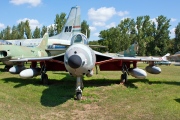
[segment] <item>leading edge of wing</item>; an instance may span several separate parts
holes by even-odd
[[[128,60],[132,61],[130,60],[135,61],[162,61],[162,59],[155,59],[151,58],[137,57],[113,57],[113,59],[122,60]]]
[[[14,62],[22,62],[35,61],[46,61],[59,60],[60,62],[64,62],[63,59],[58,59],[60,58],[64,58],[64,54],[66,53],[63,53],[55,56],[41,57],[25,58],[21,58],[9,60],[9,61]]]
[[[155,59],[151,58],[139,57],[116,57],[109,55],[104,54],[96,51],[94,51],[96,55],[96,60],[97,58],[96,62],[106,61],[107,59],[109,61],[114,60],[112,61],[117,60],[132,61],[162,61],[162,59]]]

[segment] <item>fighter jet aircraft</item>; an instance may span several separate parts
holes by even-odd
[[[48,44],[46,45],[51,46],[57,43],[60,44],[70,45],[70,41],[73,35],[78,33],[81,32],[81,28],[80,25],[81,27],[80,14],[80,7],[78,6],[74,6],[76,7],[72,7],[69,14],[67,18],[67,20],[63,28],[61,33],[57,35],[50,37],[49,36]],[[31,39],[15,40],[5,40],[9,42],[10,42],[14,45],[29,46],[27,47],[32,46],[30,47],[38,46],[40,43],[42,39],[43,38],[39,38],[37,39]]]
[[[12,73],[20,73],[24,68],[25,70],[24,63],[25,62],[12,62],[8,60],[12,60],[19,59],[26,57],[24,58],[29,57],[29,58],[36,57],[43,57],[52,56],[50,52],[47,50],[46,49],[47,44],[48,40],[48,33],[45,33],[41,42],[39,45],[40,46],[35,47],[15,46],[17,45],[1,45],[0,50],[0,61],[4,63],[2,64],[8,65],[6,66],[11,66],[10,70],[8,70]],[[17,65],[13,67],[12,67],[13,65]]]
[[[132,57],[115,57],[111,56],[92,50],[89,46],[87,37],[83,34],[79,33],[79,34],[74,35],[71,40],[71,44],[66,51],[66,52],[59,55],[50,57],[28,58],[21,58],[17,60],[10,60],[14,62],[31,61],[35,62],[40,62],[41,68],[41,79],[44,83],[48,83],[48,77],[46,73],[46,71],[68,71],[70,75],[76,77],[76,89],[75,89],[77,100],[80,100],[82,97],[82,91],[84,86],[83,83],[83,77],[85,74],[88,78],[89,77],[93,76],[93,68],[98,65],[100,70],[103,71],[122,71],[121,80],[122,81],[126,83],[128,78],[127,79],[128,74],[130,74],[135,77],[138,78],[142,79],[146,78],[147,74],[144,70],[137,67],[137,62],[142,61],[144,60],[144,59]],[[38,71],[38,68],[34,67],[33,67],[29,69],[26,69],[20,72],[20,77],[25,78],[31,78],[37,75],[34,71]],[[153,61],[155,60],[149,59],[145,59],[146,62],[147,61],[151,61],[151,63],[148,67],[147,72],[154,74],[158,74],[161,73],[161,69],[158,67],[154,66]]]

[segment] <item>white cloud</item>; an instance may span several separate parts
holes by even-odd
[[[41,4],[41,0],[10,0],[10,3],[17,5],[28,4],[29,4],[34,7],[39,6],[37,5]]]
[[[121,17],[129,14],[129,12],[127,11],[121,11],[117,12],[117,15],[121,16]]]
[[[157,23],[156,18],[152,18],[154,19],[150,19],[151,21],[155,23],[156,27],[158,25],[158,21]]]
[[[103,22],[94,21],[93,24],[95,26],[105,26],[105,23]]]
[[[172,39],[175,35],[175,28],[172,28],[170,31],[170,36]]]
[[[5,27],[6,26],[2,23],[0,23],[0,29],[4,29]]]
[[[171,22],[174,22],[178,19],[173,18],[171,18]]]
[[[96,10],[93,8],[89,9],[88,14],[90,20],[96,21],[100,21],[104,22],[108,20],[114,15],[116,14],[115,8],[113,7],[108,8],[104,7],[102,7]]]
[[[25,19],[20,19],[16,22],[19,23],[22,21],[25,22],[27,19],[29,22],[29,24],[32,30],[33,30],[37,27],[41,28],[42,24],[40,24],[38,20],[34,19],[24,18]]]
[[[90,27],[91,32],[96,31],[96,27],[90,26],[89,29]]]
[[[106,29],[107,27],[108,29],[112,27],[116,27],[116,24],[117,23],[113,22],[108,25],[106,25]]]

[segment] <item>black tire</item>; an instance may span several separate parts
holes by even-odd
[[[47,74],[41,74],[41,81],[43,85],[48,85],[49,83],[48,77]]]
[[[81,100],[82,97],[82,93],[81,92],[77,92],[76,94],[77,100]]]
[[[126,71],[124,74],[125,83],[127,83],[128,79],[128,75]]]
[[[121,82],[123,83],[127,83],[128,77],[127,73],[126,72],[122,74],[121,75]]]
[[[7,72],[9,72],[9,69],[14,66],[11,66],[5,65],[4,70]]]
[[[124,75],[125,74],[121,74],[121,83],[124,83],[125,82]]]

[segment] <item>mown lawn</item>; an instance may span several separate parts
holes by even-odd
[[[85,119],[112,120],[117,119],[140,120],[138,119],[147,120],[176,120],[180,119],[180,66],[160,66],[162,70],[162,73],[158,75],[154,75],[148,74],[147,79],[136,79],[130,76],[129,75],[129,80],[126,86],[119,84],[119,79],[122,72],[107,72],[99,71],[99,74],[95,75],[90,78],[85,77],[84,82],[83,99],[80,101],[74,100],[75,88],[75,78],[69,76],[69,74],[65,72],[47,72],[50,80],[50,85],[46,86],[41,85],[40,80],[40,76],[32,79],[22,79],[17,75],[13,75],[7,72],[3,72],[3,65],[0,65],[0,119],[6,120],[13,119],[21,120],[28,119],[41,119],[46,120],[67,119],[69,120],[80,119],[80,120]],[[144,68],[148,64],[139,63],[139,68]]]

